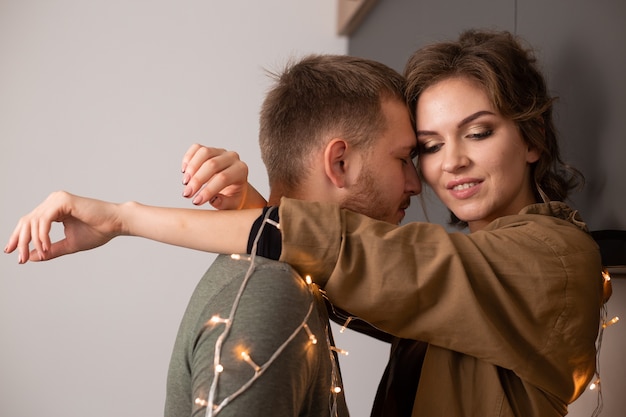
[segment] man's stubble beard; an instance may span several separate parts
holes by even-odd
[[[390,222],[396,211],[400,207],[391,208],[388,202],[382,197],[382,193],[377,188],[376,178],[374,172],[368,168],[363,168],[359,175],[353,190],[348,197],[347,196],[341,204],[342,208],[344,208],[362,214],[375,219]],[[394,210],[390,214],[389,210]]]

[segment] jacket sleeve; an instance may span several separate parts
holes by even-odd
[[[415,339],[473,356],[513,371],[541,388],[565,397],[582,388],[592,376],[595,365],[595,340],[598,328],[600,300],[600,261],[598,248],[589,236],[568,222],[543,215],[523,215],[500,219],[485,230],[471,234],[449,233],[439,225],[415,222],[400,227],[374,220],[327,204],[313,204],[285,199],[281,204],[280,220],[283,237],[282,261],[289,263],[302,274],[310,274],[326,291],[331,302],[395,336]]]

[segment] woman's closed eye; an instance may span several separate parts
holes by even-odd
[[[434,142],[431,142],[420,145],[420,148],[419,153],[422,154],[429,154],[438,152],[442,147],[444,143]]]
[[[479,140],[484,139],[490,137],[493,133],[493,129],[486,129],[477,132],[469,133],[466,137],[473,139]]]

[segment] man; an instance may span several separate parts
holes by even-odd
[[[314,288],[310,291],[288,266],[262,259],[236,260],[223,256],[218,258],[198,284],[181,324],[170,365],[166,406],[166,416],[197,415],[293,415],[328,416],[330,411],[345,414],[344,398],[329,393],[340,382],[331,350],[332,340],[325,311]],[[401,221],[412,196],[422,191],[413,161],[416,139],[404,98],[404,80],[398,73],[379,63],[345,56],[310,56],[289,67],[281,74],[264,102],[261,113],[260,145],[270,184],[269,204],[276,205],[282,196],[335,203],[377,219],[397,223]],[[135,235],[182,246],[211,251],[202,240],[203,233],[229,234],[229,230],[198,231],[206,211],[156,208],[132,203],[120,205],[80,197],[62,192],[52,194],[43,204],[21,220],[5,251],[19,250],[20,262],[47,259],[99,246],[118,235]],[[66,239],[51,245],[47,232],[52,221],[64,222]],[[33,235],[31,228],[35,224],[44,225]],[[27,249],[32,236],[35,249],[31,252]]]

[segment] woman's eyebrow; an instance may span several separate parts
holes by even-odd
[[[460,128],[469,123],[470,123],[480,117],[486,115],[494,115],[496,114],[490,111],[484,110],[483,111],[479,111],[468,116],[461,121],[457,124],[457,128]],[[430,136],[438,134],[436,131],[426,130],[417,130],[416,133],[417,137]]]
[[[457,128],[459,128],[484,115],[495,115],[493,112],[484,110],[483,111],[479,111],[463,119],[457,126]]]

